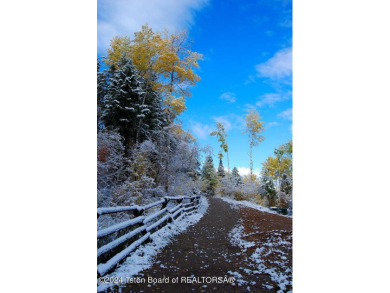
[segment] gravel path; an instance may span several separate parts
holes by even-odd
[[[247,207],[233,208],[227,203],[218,198],[209,197],[209,207],[206,213],[198,223],[190,227],[183,233],[179,235],[157,255],[154,265],[137,276],[146,280],[150,277],[160,279],[169,277],[169,283],[143,284],[129,284],[118,291],[125,293],[130,292],[275,292],[286,292],[291,289],[291,241],[292,219],[258,211]],[[236,231],[235,236],[240,238],[233,245],[230,239],[232,230]],[[184,282],[183,277],[197,278],[195,283]],[[221,283],[211,282],[210,277],[220,277]],[[178,282],[174,283],[172,280],[177,278]],[[231,277],[235,278],[233,283]]]

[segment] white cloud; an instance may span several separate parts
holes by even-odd
[[[225,100],[232,103],[236,102],[236,97],[235,93],[230,92],[226,92],[224,93],[219,97],[221,100]]]
[[[267,93],[259,97],[261,99],[260,100],[256,102],[256,106],[260,107],[267,106],[273,107],[276,103],[286,100],[290,99],[291,97],[292,92],[290,91],[283,93]]]
[[[223,124],[226,131],[228,131],[232,129],[232,125],[231,123],[226,116],[220,116],[218,117],[213,117],[213,118],[215,121]]]
[[[278,114],[278,117],[288,120],[292,120],[292,109],[290,109],[292,108],[288,109]]]
[[[261,96],[261,100],[257,102],[256,101],[256,106],[261,107],[266,105],[273,106],[274,104],[283,100],[283,98],[280,94],[272,93],[268,93]]]
[[[127,35],[132,39],[134,32],[141,30],[142,25],[146,23],[156,31],[162,31],[165,27],[171,32],[190,28],[194,23],[195,13],[207,5],[209,0],[147,0],[130,0],[126,1],[114,0],[98,0],[98,14],[97,31],[98,51],[104,53],[108,47],[111,39],[115,36]]]
[[[203,124],[192,120],[190,128],[192,133],[197,137],[200,139],[206,139],[209,135],[214,129],[214,128],[206,124]]]
[[[221,116],[216,116],[212,117],[214,121],[219,122],[223,124],[227,132],[233,129],[243,129],[245,125],[245,119],[242,117],[238,115],[231,113],[229,113],[229,114]],[[210,134],[210,133],[216,129],[216,126],[214,125],[203,124],[199,122],[195,121],[190,121],[190,129],[193,134],[200,139],[205,140]]]
[[[269,129],[271,127],[275,126],[279,126],[279,123],[275,121],[271,122],[266,123],[266,128]]]
[[[250,168],[244,167],[237,167],[238,171],[241,176],[249,175],[250,173]],[[260,171],[259,169],[255,169],[254,171],[253,169],[253,174],[257,175],[255,176],[260,176]]]
[[[249,79],[245,81],[244,84],[245,85],[247,85],[255,82],[255,76],[253,75],[251,75],[247,78]]]
[[[245,111],[256,110],[256,106],[251,104],[246,104],[245,103],[244,108]]]
[[[243,129],[245,126],[245,120],[243,117],[233,113],[230,113],[225,115],[219,116],[215,116],[213,117],[214,121],[221,123],[224,125],[226,131],[229,131],[233,129]]]
[[[278,24],[282,27],[292,27],[292,21],[291,14],[289,14],[286,19],[285,19]]]
[[[291,77],[292,73],[292,47],[286,48],[276,52],[274,56],[269,59],[265,62],[257,65],[255,67],[258,77],[264,77],[273,79],[277,79],[277,80],[286,78]]]

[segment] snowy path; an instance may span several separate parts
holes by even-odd
[[[207,212],[199,222],[180,234],[158,254],[152,267],[133,277],[147,282],[140,284],[129,284],[123,288],[119,289],[119,292],[274,292],[287,292],[291,289],[292,225],[292,219],[256,210],[251,208],[232,205],[218,198],[209,198],[209,207]],[[166,283],[147,284],[150,277]],[[211,277],[221,278],[211,280]],[[233,284],[231,277],[235,278]],[[175,278],[178,282],[174,283]]]

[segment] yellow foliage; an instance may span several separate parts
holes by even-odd
[[[264,141],[264,137],[260,135],[259,134],[264,131],[264,122],[260,121],[261,118],[259,114],[255,109],[251,109],[247,115],[245,117],[247,130],[243,131],[249,133],[252,138],[253,136],[253,142],[255,146],[257,144],[256,143]]]
[[[265,198],[261,198],[261,197],[260,195],[256,195],[254,199],[254,201],[255,203],[260,205],[265,206],[266,204]]]
[[[161,92],[166,98],[165,104],[168,106],[167,111],[171,114],[170,119],[172,120],[186,110],[185,103],[185,98],[191,96],[188,87],[196,84],[201,78],[193,72],[194,69],[199,67],[198,60],[201,60],[203,56],[199,53],[193,52],[189,49],[190,46],[187,40],[187,32],[183,31],[175,34],[169,34],[167,30],[161,32],[154,32],[147,24],[142,26],[141,31],[135,33],[132,41],[127,37],[115,37],[111,42],[111,46],[108,50],[108,56],[105,60],[107,65],[113,65],[123,57],[130,57],[141,76],[153,84],[154,89]],[[174,96],[180,96],[175,99]]]
[[[111,40],[110,47],[107,51],[107,56],[104,60],[108,67],[114,66],[117,70],[117,66],[116,63],[123,57],[130,57],[130,49],[131,43],[130,38],[125,36],[120,36],[122,37],[115,37]]]
[[[189,131],[186,133],[187,137],[187,141],[191,143],[194,142],[196,142],[196,139]]]
[[[154,178],[156,175],[156,171],[153,165],[145,152],[139,152],[134,157],[131,163],[131,168],[130,166],[131,173],[135,181],[141,180],[140,179],[144,176],[148,176]]]
[[[162,33],[154,33],[148,25],[144,25],[141,31],[136,33],[131,49],[131,54],[133,63],[140,72],[143,77],[154,81],[154,89],[163,93],[166,97],[166,104],[173,115],[172,119],[186,110],[185,103],[185,97],[192,96],[188,90],[188,86],[194,85],[201,79],[192,70],[199,67],[198,60],[202,59],[202,55],[198,53],[190,51],[187,44],[187,32],[182,32],[175,34],[169,34],[167,30]],[[157,81],[152,78],[154,73],[158,75]],[[174,95],[180,95],[180,98],[173,98]]]
[[[252,176],[249,174],[245,175],[243,177],[243,182],[245,183],[254,182],[258,181],[258,179],[256,175],[254,174],[252,174]]]
[[[172,127],[172,132],[175,134],[185,136],[183,137],[182,137],[186,142],[191,143],[196,141],[196,138],[188,131],[183,130],[179,124],[174,124],[173,129]]]
[[[155,63],[159,53],[162,51],[165,45],[164,41],[161,37],[161,33],[154,33],[152,29],[147,25],[143,25],[141,31],[135,33],[134,36],[135,36],[131,46],[131,58],[135,66],[139,71],[142,77],[149,80],[152,79],[153,69],[157,73],[162,73],[156,70]]]
[[[266,175],[270,175],[271,177],[275,177],[278,169],[278,161],[276,157],[269,156],[263,164],[262,162],[263,167],[266,172]]]
[[[187,109],[185,105],[185,101],[183,97],[175,98],[171,96],[171,97],[166,99],[164,102],[164,104],[168,107],[164,110],[169,113],[174,117],[178,116],[179,115]]]
[[[247,200],[247,199],[243,193],[239,191],[234,191],[233,195],[235,200],[240,201]]]
[[[269,156],[263,164],[262,162],[263,168],[267,176],[268,175],[272,177],[272,178],[276,179],[284,173],[290,174],[290,178],[292,176],[291,171],[292,159],[283,157],[284,158],[273,157]]]

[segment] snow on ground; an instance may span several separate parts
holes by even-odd
[[[292,270],[288,263],[287,259],[284,255],[286,253],[276,247],[288,244],[287,246],[291,248],[292,243],[289,241],[292,241],[292,237],[288,237],[288,240],[283,240],[280,235],[276,232],[272,231],[266,242],[261,248],[257,248],[250,258],[255,264],[256,271],[254,273],[264,274],[268,274],[271,278],[271,280],[278,284],[280,289],[278,292],[286,292],[286,286],[292,285]],[[272,258],[268,257],[272,254]]]
[[[242,238],[244,228],[242,224],[238,224],[240,225],[237,225],[230,231],[228,237],[229,235],[230,240],[233,245],[240,246],[243,251],[246,251],[248,247],[249,248],[255,246],[255,243],[253,242],[249,242],[243,239]]]
[[[235,278],[235,280],[239,286],[242,286],[248,284],[248,282],[243,279],[243,277],[240,273],[236,272],[228,271],[227,273],[231,275]]]
[[[238,206],[243,206],[255,209],[260,211],[269,213],[276,214],[280,216],[289,217],[291,218],[292,216],[283,215],[271,210],[268,208],[258,204],[248,201],[239,201],[232,199],[228,197],[219,196],[217,197],[228,203],[235,208]]]
[[[142,271],[151,267],[153,263],[153,259],[162,248],[169,244],[174,236],[183,232],[190,226],[196,224],[203,216],[206,212],[209,206],[208,200],[203,196],[201,196],[198,211],[190,215],[168,224],[161,229],[151,235],[152,242],[146,244],[141,246],[135,251],[112,273],[106,276],[111,277],[121,277],[124,279],[132,277]],[[116,284],[100,284],[97,291],[101,292]]]
[[[254,233],[244,234],[244,228],[241,222],[232,229],[228,235],[232,244],[240,247],[243,252],[246,252],[249,247],[256,247],[256,250],[247,258],[244,254],[243,257],[248,268],[238,268],[248,274],[265,274],[269,275],[272,281],[276,283],[279,287],[278,293],[286,292],[287,291],[286,287],[292,285],[292,269],[287,260],[286,254],[283,250],[292,250],[292,235],[285,237],[282,236],[282,232],[288,232],[283,230],[274,230],[268,231],[266,241],[257,243],[245,240],[244,238]],[[263,207],[247,201],[236,201],[229,198],[220,198],[236,207],[239,205],[254,208],[261,211],[275,213]],[[239,272],[233,272],[229,271],[229,273],[235,277],[239,286],[242,286],[248,283]],[[271,289],[274,287],[268,284],[263,284],[264,288]]]
[[[240,247],[244,252],[249,248],[254,246],[256,244],[253,242],[249,242],[243,239],[244,232],[244,228],[241,221],[238,225],[237,225],[229,232],[228,236],[232,244]],[[249,284],[248,283],[239,272],[235,272],[229,271],[227,273],[233,276],[239,286],[243,286],[247,284]],[[245,271],[245,268],[239,268],[242,269]],[[247,259],[245,256],[245,261],[247,261]]]

